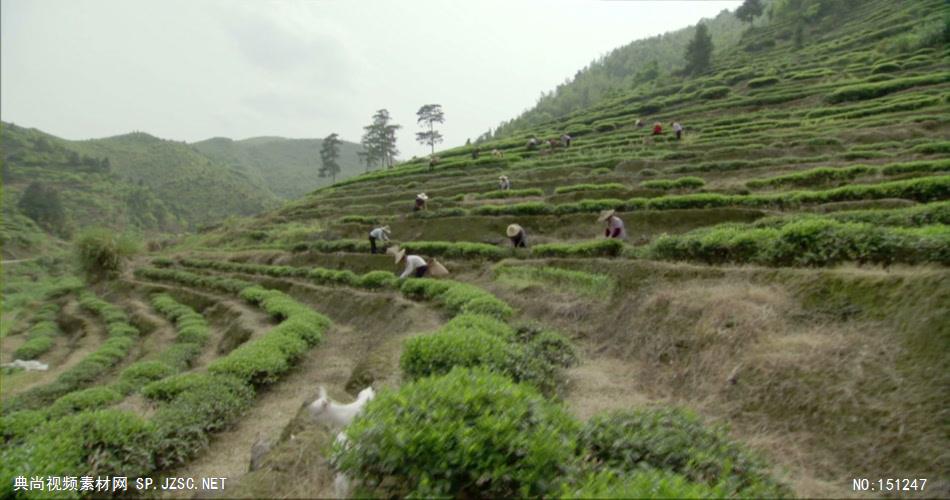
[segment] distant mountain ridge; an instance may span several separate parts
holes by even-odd
[[[323,143],[322,139],[298,139],[270,136],[261,136],[239,140],[217,137],[190,144],[199,152],[244,174],[260,185],[264,186],[277,197],[285,199],[297,198],[316,188],[329,185],[332,179],[318,177],[317,172],[320,165],[319,158],[319,151]],[[340,145],[340,157],[338,161],[342,170],[336,180],[349,178],[363,172],[357,154],[361,149],[361,145],[344,141]]]
[[[26,215],[19,207],[23,193],[33,183],[58,193],[63,213],[55,227],[39,224],[52,235],[67,237],[79,228],[98,224],[120,230],[132,229],[147,232],[179,232],[218,222],[228,217],[253,215],[278,206],[282,200],[300,196],[316,188],[330,183],[330,179],[318,177],[320,140],[258,137],[235,141],[222,137],[191,144],[163,139],[140,131],[99,139],[75,141],[63,139],[39,130],[2,122],[0,133],[3,161],[3,216],[8,221],[20,220]],[[359,171],[358,144],[342,143],[338,181],[354,175]],[[7,225],[4,229],[3,241],[18,241],[17,228],[26,228],[28,224]]]

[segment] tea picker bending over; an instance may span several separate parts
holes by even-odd
[[[526,232],[519,224],[512,224],[507,227],[506,234],[511,241],[514,248],[527,248],[526,237]]]
[[[607,223],[605,230],[605,237],[620,239],[626,239],[627,235],[625,229],[623,221],[616,214],[615,210],[607,210],[600,215],[598,221]]]
[[[390,232],[390,227],[388,225],[380,227],[374,228],[369,234],[369,239],[371,251],[371,254],[376,254],[378,251],[376,244],[377,240],[383,242],[387,242],[391,239],[389,238]]]
[[[413,211],[427,210],[427,204],[428,196],[423,192],[416,195]]]
[[[398,278],[403,279],[412,276],[417,278],[421,278],[425,276],[429,270],[429,267],[425,259],[417,255],[407,255],[405,249],[399,249],[395,255],[395,263],[398,264],[404,261],[406,266],[404,271]]]

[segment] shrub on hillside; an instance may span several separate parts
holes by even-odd
[[[724,429],[717,427],[707,427],[692,413],[678,409],[654,409],[616,412],[594,416],[581,429],[579,443],[587,461],[622,474],[630,474],[648,467],[683,475],[690,480],[721,488],[731,496],[770,498],[791,496],[791,490],[771,477],[766,463],[748,450],[729,439]]]
[[[540,215],[550,213],[552,209],[549,204],[542,202],[524,202],[510,205],[482,205],[474,208],[470,211],[474,215],[485,215],[489,216],[508,215]]]
[[[705,181],[698,177],[688,176],[690,177],[683,177],[672,180],[656,180],[644,181],[640,183],[641,187],[649,189],[659,189],[663,190],[682,189],[693,189],[705,186]]]
[[[465,242],[415,241],[413,242],[404,242],[401,247],[410,252],[433,256],[442,256],[452,258],[475,258],[498,259],[504,258],[508,253],[503,249],[496,246],[482,243]]]
[[[114,410],[101,410],[93,412],[84,412],[47,422],[35,429],[23,444],[5,447],[0,454],[0,480],[4,481],[7,489],[12,486],[14,477],[22,475],[24,470],[31,470],[31,474],[57,476],[107,476],[142,477],[154,469],[154,425],[131,413]]]
[[[539,188],[527,188],[525,189],[503,190],[496,190],[478,194],[474,197],[477,199],[500,199],[514,197],[543,196],[543,191]]]
[[[191,373],[151,383],[143,390],[143,394],[154,396],[160,394],[164,402],[152,419],[156,426],[155,459],[156,469],[164,469],[181,464],[207,446],[209,441],[208,434],[231,425],[249,406],[254,394],[253,389],[236,378],[208,373]]]
[[[52,404],[48,408],[49,415],[54,418],[81,411],[93,409],[99,409],[121,400],[125,396],[109,387],[98,386],[72,392],[59,398]]]
[[[614,209],[619,209],[624,206],[624,202],[619,199],[584,199],[576,202],[559,204],[551,206],[551,212],[558,215],[576,213],[588,213]]]
[[[840,168],[822,167],[785,175],[747,181],[746,186],[752,189],[785,185],[802,187],[824,185],[832,182],[852,180],[858,176],[876,171],[875,167],[863,165]]]
[[[944,141],[940,142],[937,142],[921,144],[913,147],[910,151],[920,154],[950,154],[950,141]]]
[[[625,185],[618,183],[607,183],[603,184],[583,184],[564,186],[557,187],[554,191],[555,194],[562,194],[581,191],[619,190],[625,189]]]
[[[537,245],[531,248],[532,255],[540,257],[612,257],[620,255],[624,246],[621,241],[614,239],[593,240],[595,241],[574,244],[562,243],[556,243]]]
[[[116,274],[121,270],[125,260],[140,250],[140,242],[129,234],[117,234],[114,230],[102,228],[90,228],[81,232],[75,241],[75,251],[78,261],[80,270],[89,278],[95,280],[107,278]]]
[[[840,87],[827,96],[827,101],[833,103],[871,99],[916,86],[939,84],[950,80],[950,73],[939,73],[935,74],[913,77],[899,78],[882,82],[858,84]]]
[[[728,494],[723,488],[713,487],[691,481],[682,475],[654,469],[644,469],[628,474],[619,474],[614,471],[608,470],[588,475],[574,484],[565,483],[559,496],[563,498],[574,499],[609,498],[664,498],[675,499],[679,498],[700,499],[727,498]]]
[[[778,77],[771,76],[764,77],[752,79],[748,81],[748,86],[751,88],[757,88],[776,84],[780,81]]]
[[[950,159],[944,159],[940,160],[907,162],[901,163],[894,163],[881,167],[881,173],[886,176],[893,176],[907,173],[926,172],[950,171]]]
[[[702,90],[699,94],[700,99],[719,99],[724,97],[728,95],[731,91],[730,87],[724,86],[717,86]]]
[[[728,224],[696,230],[682,235],[659,237],[645,249],[645,254],[653,258],[681,260],[695,260],[710,263],[756,263],[772,265],[824,266],[847,262],[890,264],[896,262],[911,263],[932,262],[950,264],[950,253],[946,249],[950,243],[950,233],[942,226],[927,226],[914,230],[909,230],[875,226],[863,223],[841,222],[832,219],[819,217],[802,217],[794,219],[780,227],[753,227],[735,224]]]
[[[485,290],[470,284],[446,280],[439,280],[427,278],[411,278],[404,280],[399,290],[404,294],[411,297],[419,297],[438,302],[454,314],[467,313],[482,314],[503,319],[510,317],[513,312],[510,306]]]
[[[385,391],[367,404],[363,413],[345,431],[350,445],[336,447],[332,460],[339,469],[360,481],[370,494],[383,496],[469,496],[473,497],[550,496],[557,493],[561,477],[572,473],[577,423],[562,407],[550,402],[529,386],[513,383],[506,377],[483,370],[456,368],[445,376],[424,378],[404,385],[397,391]]]
[[[409,379],[415,379],[432,375],[444,375],[456,367],[482,367],[496,372],[505,373],[506,360],[509,355],[509,343],[497,336],[475,329],[457,329],[450,327],[444,327],[435,333],[411,338],[406,341],[400,359],[400,367],[404,375]]]

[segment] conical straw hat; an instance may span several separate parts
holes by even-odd
[[[416,197],[424,200],[428,200],[428,196],[424,193],[419,193]]]
[[[512,224],[507,227],[506,233],[509,238],[515,237],[518,234],[523,230],[521,226],[517,224]]]
[[[399,249],[394,252],[394,257],[396,265],[397,264],[403,260],[407,252],[403,249]]]
[[[608,210],[601,212],[601,213],[598,219],[598,222],[603,222],[610,218],[611,216],[615,215],[616,211],[614,210]]]
[[[386,234],[390,234],[391,230],[389,225],[386,225],[381,227],[382,231],[386,233]]]

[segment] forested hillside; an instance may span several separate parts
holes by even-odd
[[[271,138],[258,138],[236,141],[220,138],[189,144],[161,139],[140,132],[102,139],[69,141],[36,130],[4,123],[0,135],[0,145],[3,151],[3,202],[5,255],[11,256],[26,251],[41,237],[36,231],[43,230],[55,237],[68,239],[79,227],[104,226],[120,230],[128,229],[150,233],[177,233],[220,221],[228,217],[250,215],[277,206],[279,199],[295,197],[331,180],[318,176],[320,140]],[[343,142],[340,146],[341,179],[358,173],[357,145]]]
[[[323,139],[290,139],[278,137],[258,137],[236,141],[226,138],[214,138],[192,144],[198,151],[222,164],[227,165],[254,180],[255,184],[265,186],[276,196],[283,199],[294,199],[318,187],[329,185],[331,181],[329,176],[321,178],[317,175],[320,163],[319,154]],[[341,170],[337,176],[338,180],[349,178],[365,171],[356,153],[362,149],[358,144],[342,141],[339,146],[339,157],[337,161]]]

